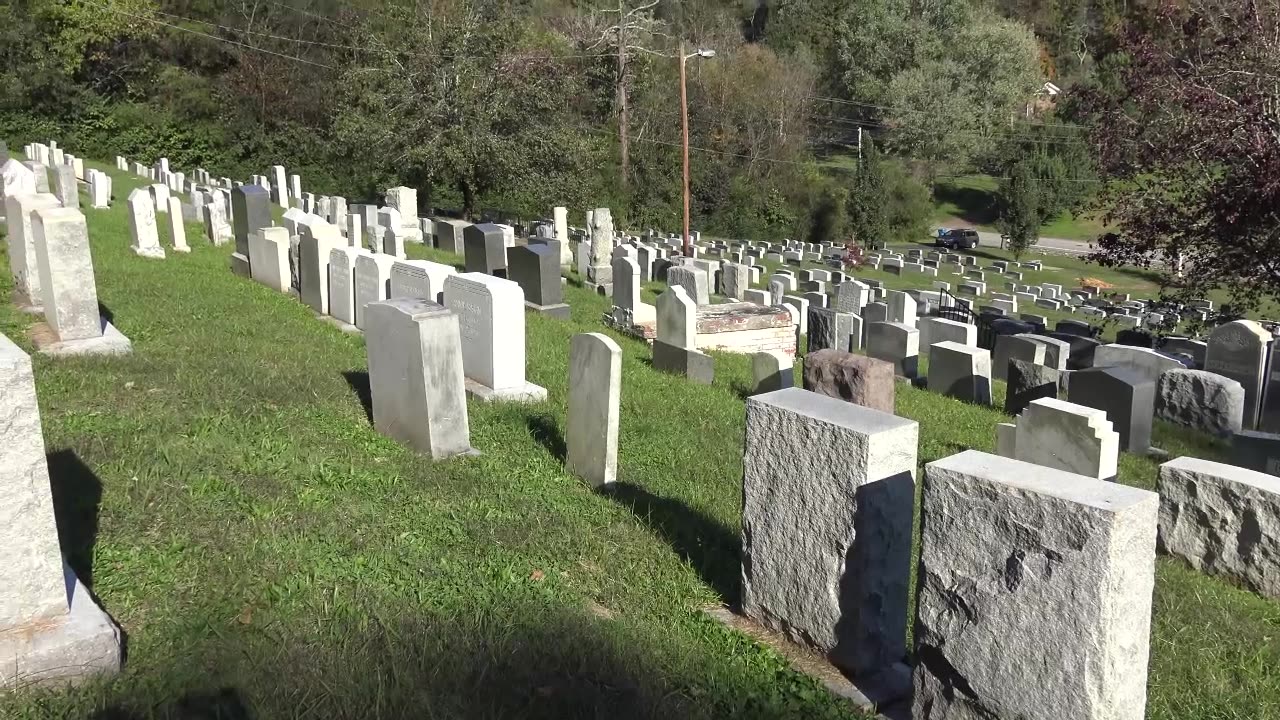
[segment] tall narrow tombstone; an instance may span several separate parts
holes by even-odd
[[[609,294],[612,282],[612,256],[614,233],[614,227],[610,208],[598,208],[588,214],[590,221],[588,225],[589,241],[587,259],[587,272],[584,282],[589,288]]]
[[[1159,546],[1161,551],[1187,561],[1196,570],[1229,578],[1264,596],[1280,599],[1280,555],[1275,551],[1276,537],[1266,530],[1280,524],[1280,478],[1270,474],[1192,457],[1181,457],[1160,465],[1157,488],[1160,497]]]
[[[737,301],[745,300],[745,293],[750,284],[750,267],[740,263],[724,263],[721,268],[721,293],[727,297]]]
[[[559,244],[560,262],[561,267],[567,267],[572,264],[572,256],[568,223],[568,212],[566,207],[558,206],[553,209],[553,215],[556,240]]]
[[[9,262],[17,295],[14,300],[25,312],[38,313],[43,312],[43,298],[39,258],[35,245],[35,236],[32,227],[32,213],[40,209],[60,207],[57,197],[49,193],[7,195],[5,199],[6,207],[7,243]]]
[[[358,329],[366,329],[365,309],[369,304],[390,298],[390,277],[392,269],[397,262],[395,257],[379,253],[357,255],[354,265],[354,323]]]
[[[1140,720],[1144,718],[1159,497],[1150,492],[970,450],[926,465],[922,491],[920,554],[914,639],[916,651],[913,717],[934,719],[1007,718],[1053,718],[1057,720]]]
[[[1072,372],[1070,378],[1067,395],[1069,402],[1103,410],[1120,436],[1120,448],[1138,454],[1146,454],[1150,449],[1155,396],[1155,382],[1141,371],[1123,367],[1104,367]]]
[[[561,279],[559,242],[552,241],[548,243],[513,247],[507,250],[508,277],[520,286],[525,294],[525,308],[559,319],[568,319],[571,314],[569,306],[563,302],[563,287]]]
[[[1265,377],[1272,338],[1271,334],[1254,320],[1238,320],[1220,325],[1210,334],[1204,370],[1238,381],[1245,390],[1245,401],[1243,423],[1245,429],[1257,428],[1261,409]]]
[[[109,209],[111,197],[111,179],[106,173],[96,170],[90,170],[89,176],[88,187],[91,207],[95,209]]]
[[[568,424],[566,438],[566,468],[595,487],[610,485],[616,480],[621,382],[621,349],[614,340],[598,332],[573,335],[570,350]]]
[[[249,236],[249,254],[252,280],[283,293],[289,292],[292,286],[289,256],[290,242],[288,231],[282,227],[262,228]]]
[[[918,425],[913,421],[795,388],[750,397],[746,402],[742,528],[742,610],[748,617],[818,651],[855,677],[873,677],[904,659],[911,552]]]
[[[344,245],[331,249],[329,263],[329,314],[338,322],[350,329],[355,327],[355,311],[354,276],[356,259],[363,254],[370,254],[368,250]]]
[[[418,223],[418,205],[417,190],[402,186],[389,188],[385,193],[384,199],[387,206],[394,208],[400,213],[400,223],[398,234],[404,237],[406,241],[419,243],[423,242],[423,235]]]
[[[466,226],[463,232],[464,240],[465,268],[467,273],[480,273],[507,278],[507,251],[504,242],[502,229],[493,222]]]
[[[329,315],[329,270],[328,266],[333,248],[346,246],[336,226],[320,221],[299,227],[300,300],[314,311],[322,315]]]
[[[371,303],[364,309],[366,325],[365,332],[373,422],[378,431],[438,460],[473,453],[470,442],[458,317],[432,301],[415,298],[399,298]]]
[[[286,209],[290,207],[286,172],[283,166],[272,166],[270,197],[280,207]]]
[[[248,241],[249,235],[273,224],[270,208],[270,196],[264,188],[254,185],[246,185],[231,190],[231,215],[236,248],[231,260],[233,271],[247,277],[251,277],[248,255]],[[279,172],[283,176],[283,169],[278,166]]]
[[[548,397],[546,389],[527,381],[525,377],[525,318],[523,293],[515,282],[481,273],[463,273],[447,277],[444,284],[444,305],[459,316],[467,393],[483,401],[538,402]]]
[[[185,225],[182,211],[180,198],[176,196],[170,196],[168,200],[169,207],[166,222],[173,250],[177,252],[190,253],[190,248],[186,240]]]
[[[79,200],[78,185],[73,166],[62,165],[54,168],[54,193],[64,208],[79,209]]]
[[[132,238],[131,248],[134,253],[142,257],[161,259],[165,258],[165,253],[159,242],[156,213],[153,196],[146,188],[135,188],[127,198],[129,227]]]
[[[964,401],[984,405],[992,404],[990,354],[987,350],[951,341],[943,341],[932,345],[929,359],[928,382],[929,390]]]
[[[0,334],[0,436],[5,439],[0,445],[0,689],[72,683],[117,673],[121,663],[121,633],[62,559],[31,359],[8,338]]]
[[[157,213],[163,214],[167,214],[168,210],[168,200],[171,194],[167,185],[158,183],[154,183],[146,187],[152,198],[153,205]]]
[[[635,325],[652,324],[656,322],[656,307],[640,301],[640,269],[635,260],[627,256],[614,258],[612,265],[613,286],[612,291],[614,307],[613,312],[613,320],[625,325]]]
[[[714,361],[710,356],[696,349],[696,306],[682,285],[670,286],[656,301],[656,326],[657,336],[653,344],[653,367],[660,371],[683,375],[696,383],[710,385],[714,380]]]
[[[48,168],[46,163],[32,161],[28,160],[23,164],[32,172],[34,179],[36,193],[52,193],[48,174]]]
[[[289,175],[290,205],[295,207],[299,206],[302,199],[301,182],[300,175],[296,174]]]

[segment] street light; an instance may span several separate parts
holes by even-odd
[[[686,83],[686,61],[693,57],[706,58],[712,58],[717,53],[712,49],[700,49],[695,52],[686,54],[683,40],[679,44],[680,63],[679,70],[682,129],[683,173],[683,254],[687,257],[691,257],[690,224],[690,202],[689,135]]]

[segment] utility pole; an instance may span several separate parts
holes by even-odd
[[[863,138],[863,129],[860,125],[857,129],[858,155],[859,165],[861,165],[862,158]]]
[[[710,58],[715,56],[715,50],[702,49],[686,55],[684,41],[679,42],[679,76],[682,131],[683,182],[683,255],[691,258],[690,217],[691,194],[690,189],[689,139],[686,70],[687,60],[693,57]]]
[[[618,11],[620,19],[618,27],[617,50],[618,73],[617,78],[617,102],[619,110],[620,168],[622,189],[626,191],[629,185],[629,146],[627,74],[627,45],[626,36],[627,24],[624,9],[623,0],[619,0]]]

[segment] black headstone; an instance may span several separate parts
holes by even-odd
[[[1136,453],[1146,454],[1150,447],[1156,382],[1136,370],[1117,366],[1083,370],[1072,373],[1068,387],[1068,401],[1077,404],[1105,411],[1115,430],[1120,436],[1120,449]]]
[[[989,317],[991,326],[997,335],[1007,335],[1028,334],[1034,332],[1034,326],[1028,323],[1022,322],[1016,319],[990,316],[983,317]]]
[[[1116,332],[1116,343],[1122,345],[1138,347],[1149,349],[1153,348],[1155,341],[1154,336],[1145,331],[1136,329],[1126,329]]]
[[[256,185],[244,185],[231,190],[231,200],[232,222],[237,254],[248,258],[249,252],[248,238],[250,234],[257,233],[260,229],[272,226],[271,205],[270,193],[263,187]]]
[[[541,306],[557,305],[563,303],[563,290],[560,276],[559,253],[559,243],[554,241],[526,246],[516,246],[507,250],[508,278],[518,284],[524,292],[526,302]]]
[[[1010,359],[1007,378],[1007,387],[1005,403],[1005,413],[1017,416],[1034,400],[1044,398],[1057,398],[1060,377],[1060,373],[1057,369],[1017,359]]]
[[[1074,320],[1064,319],[1057,322],[1055,328],[1055,332],[1059,333],[1075,335],[1085,337],[1092,337],[1094,333],[1093,327],[1087,323]]]
[[[1245,431],[1234,433],[1231,442],[1231,464],[1272,475],[1280,475],[1280,435],[1257,431]]]
[[[482,223],[468,226],[463,231],[465,266],[465,271],[482,273],[506,278],[507,268],[506,250],[502,228],[493,223]]]
[[[1066,366],[1068,370],[1080,370],[1089,368],[1093,366],[1094,354],[1097,347],[1104,344],[1095,339],[1064,332],[1055,332],[1051,333],[1044,333],[1045,336],[1066,342],[1070,345],[1069,355]]]

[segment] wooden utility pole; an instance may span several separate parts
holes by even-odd
[[[690,220],[690,207],[691,201],[690,182],[688,110],[687,102],[686,79],[686,67],[687,59],[684,42],[682,39],[679,44],[679,76],[682,131],[683,191],[683,254],[687,257],[691,257]]]
[[[618,62],[617,81],[617,100],[619,115],[619,130],[621,185],[624,191],[628,189],[629,183],[629,139],[628,116],[627,67],[627,43],[626,36],[627,24],[624,12],[624,0],[619,0],[618,7],[619,17],[617,51]]]

